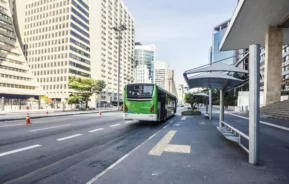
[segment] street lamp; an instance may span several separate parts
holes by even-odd
[[[121,37],[122,39],[121,35],[123,31],[127,30],[126,26],[121,24],[121,25],[113,27],[111,28],[118,33],[118,75],[117,90],[117,106],[119,110],[119,89],[120,83],[119,85],[120,81],[120,60],[121,44]]]

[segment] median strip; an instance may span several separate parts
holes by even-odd
[[[80,136],[82,136],[82,134],[76,134],[74,135],[62,138],[57,139],[57,141],[61,141],[69,139]]]
[[[10,151],[2,153],[0,153],[0,157],[1,157],[11,154],[19,152],[24,151],[35,148],[42,146],[38,144],[37,144],[35,145],[34,145],[27,147],[22,148]]]

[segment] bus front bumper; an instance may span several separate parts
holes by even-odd
[[[157,121],[157,114],[136,114],[128,113],[124,113],[124,120],[134,120],[149,121]]]

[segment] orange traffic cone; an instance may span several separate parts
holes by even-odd
[[[46,114],[48,114],[48,111],[46,111]]]
[[[26,124],[31,124],[30,120],[29,113],[27,113],[26,122]]]
[[[102,116],[102,112],[100,110],[99,112],[99,116]]]

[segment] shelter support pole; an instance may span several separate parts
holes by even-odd
[[[249,59],[249,163],[252,164],[257,164],[259,160],[259,131],[260,109],[260,45],[250,45],[249,48],[249,54],[250,52]]]
[[[210,88],[209,93],[209,120],[212,120],[212,91]]]
[[[220,112],[219,119],[220,117],[219,125],[220,129],[222,127],[222,123],[220,122],[224,121],[224,91],[222,90],[220,90]]]

